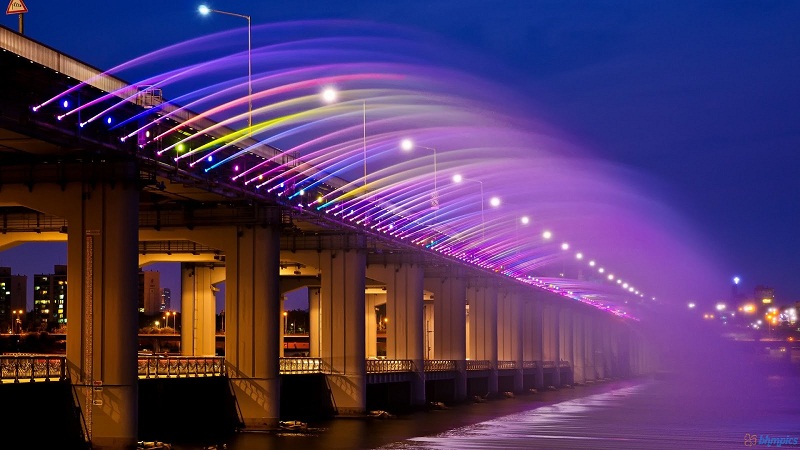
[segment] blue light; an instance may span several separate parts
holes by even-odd
[[[65,99],[62,103],[62,107],[65,109],[69,108],[70,105],[69,101]]]
[[[110,118],[110,116],[106,118],[106,123],[109,125],[111,125],[113,121],[111,116]]]
[[[210,162],[214,161],[213,160],[213,156],[211,155],[210,155],[207,157],[207,161]]]

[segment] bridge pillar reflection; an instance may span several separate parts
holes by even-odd
[[[370,278],[386,283],[386,308],[388,321],[387,326],[386,352],[387,359],[404,360],[411,360],[413,364],[414,378],[412,384],[411,405],[421,405],[425,403],[424,360],[423,311],[424,298],[423,285],[424,270],[421,264],[412,262],[394,262],[386,264],[378,263],[369,265],[366,270],[366,275]]]
[[[225,270],[221,268],[215,270],[213,266],[181,262],[181,354],[188,356],[214,356],[216,352],[216,319],[215,312],[216,306],[215,289],[214,285],[225,280]]]
[[[137,239],[139,194],[137,182],[138,172],[133,164],[107,164],[95,172],[82,165],[62,167],[62,182],[25,185],[4,184],[0,194],[0,205],[22,205],[67,219],[68,225],[67,236],[68,294],[67,364],[94,448],[135,448],[138,424],[137,353],[138,276]],[[91,180],[82,180],[89,171],[93,176]],[[29,173],[37,173],[36,168],[28,167]]]
[[[488,360],[491,366],[488,382],[488,394],[496,394],[498,390],[497,364],[498,358],[498,329],[497,288],[489,284],[487,280],[480,279],[472,280],[478,284],[467,287],[467,301],[469,305],[469,333],[468,358],[476,360]]]
[[[513,391],[520,393],[523,389],[523,328],[522,324],[523,314],[522,301],[518,292],[513,289],[505,290],[498,295],[498,359],[504,361],[511,361],[515,363],[513,387]]]
[[[433,359],[440,360],[454,360],[456,364],[456,375],[454,393],[454,399],[458,401],[465,400],[467,396],[466,360],[467,356],[466,323],[466,282],[462,268],[452,267],[439,276],[425,278],[424,283],[425,289],[433,293],[434,322],[433,345]]]

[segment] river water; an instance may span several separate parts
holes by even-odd
[[[771,366],[765,371],[753,366],[730,364],[714,370],[687,371],[654,377],[600,382],[581,386],[477,404],[466,404],[443,410],[420,412],[386,420],[372,419],[340,419],[314,425],[309,433],[238,433],[225,447],[233,450],[274,449],[320,450],[381,448],[386,449],[623,449],[725,449],[757,446],[766,437],[790,439],[783,447],[800,448],[790,442],[800,436],[800,371],[797,366]]]

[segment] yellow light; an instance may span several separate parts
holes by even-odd
[[[763,304],[768,304],[772,303],[772,299],[768,298],[763,298],[762,301]]]
[[[755,305],[751,304],[746,304],[742,309],[743,311],[747,313],[751,313],[755,312]]]

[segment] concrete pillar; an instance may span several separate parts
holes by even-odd
[[[366,408],[365,336],[365,275],[366,255],[363,250],[324,250],[319,253],[321,276],[320,307],[321,325],[320,356],[333,373],[328,378],[336,407],[340,415],[363,414]]]
[[[434,358],[434,336],[435,332],[434,303],[431,299],[425,299],[423,305],[423,356],[426,361]]]
[[[309,356],[313,358],[320,358],[321,338],[321,313],[320,302],[321,296],[319,287],[309,287],[308,291],[309,301]]]
[[[466,369],[467,348],[466,329],[466,283],[465,279],[458,269],[452,269],[443,276],[427,278],[423,282],[425,289],[433,293],[434,315],[433,358],[439,360],[454,360],[457,368],[454,397],[457,402],[466,399],[467,394]]]
[[[525,361],[536,361],[537,365],[535,378],[534,387],[539,388],[543,388],[543,371],[542,362],[544,361],[543,338],[543,308],[541,300],[532,297],[526,300],[523,305],[524,323],[523,337],[524,341],[523,347],[524,357]]]
[[[216,304],[215,293],[217,289],[214,285],[224,280],[225,272],[223,268],[215,269],[206,265],[187,263],[181,263],[181,354],[187,356],[214,356],[216,352],[216,318],[215,314]]]
[[[521,299],[519,293],[514,290],[505,290],[498,295],[498,359],[502,361],[513,361],[515,365],[513,390],[520,393],[523,389],[523,323],[523,311]]]
[[[546,361],[550,361],[555,364],[555,368],[553,374],[552,384],[557,387],[561,385],[560,375],[558,366],[561,354],[560,347],[560,331],[559,308],[553,305],[545,305],[543,311],[543,354]]]
[[[481,286],[472,286],[467,288],[467,300],[470,306],[469,320],[470,324],[470,347],[473,351],[472,357],[476,360],[489,360],[491,367],[489,378],[489,394],[496,394],[498,390],[497,370],[498,350],[497,340],[498,330],[497,287],[483,285]]]
[[[560,361],[564,361],[569,362],[571,369],[574,368],[574,352],[572,339],[573,335],[573,311],[569,308],[561,308],[559,312],[559,337]],[[559,366],[558,370],[561,377],[561,385],[572,384],[572,377],[563,374],[559,362]]]
[[[586,363],[585,344],[585,337],[584,333],[585,329],[585,316],[581,313],[575,312],[573,318],[572,326],[573,344],[573,353],[574,357],[573,368],[573,382],[576,384],[584,384],[586,379],[585,370]]]
[[[68,219],[67,252],[68,275],[67,334],[67,363],[94,448],[134,448],[137,440],[138,397],[137,384],[137,325],[138,307],[137,290],[138,276],[137,240],[139,194],[136,182],[139,173],[134,165],[114,165],[103,166],[103,174],[90,181],[59,184],[35,184],[28,186],[4,184],[0,193],[0,205],[21,205]],[[81,167],[76,173],[64,172],[65,178],[82,176]],[[107,176],[112,181],[102,181]]]
[[[365,349],[367,357],[377,357],[377,321],[376,308],[380,305],[386,302],[386,294],[367,294],[365,298]]]
[[[584,333],[585,361],[584,376],[587,381],[593,381],[597,379],[596,362],[595,329],[595,314],[597,313],[591,312],[585,317],[583,322],[584,326]]]
[[[411,360],[414,366],[415,376],[412,385],[412,396],[411,401],[413,405],[421,405],[425,403],[423,328],[423,282],[424,272],[421,264],[403,263],[392,264],[371,264],[366,271],[368,277],[385,283],[387,291],[387,359]]]
[[[257,226],[237,229],[233,244],[226,248],[226,337],[225,344],[228,369],[245,426],[249,429],[260,429],[271,428],[277,425],[280,410],[279,353],[279,342],[282,319],[279,284],[280,244],[278,228]]]

